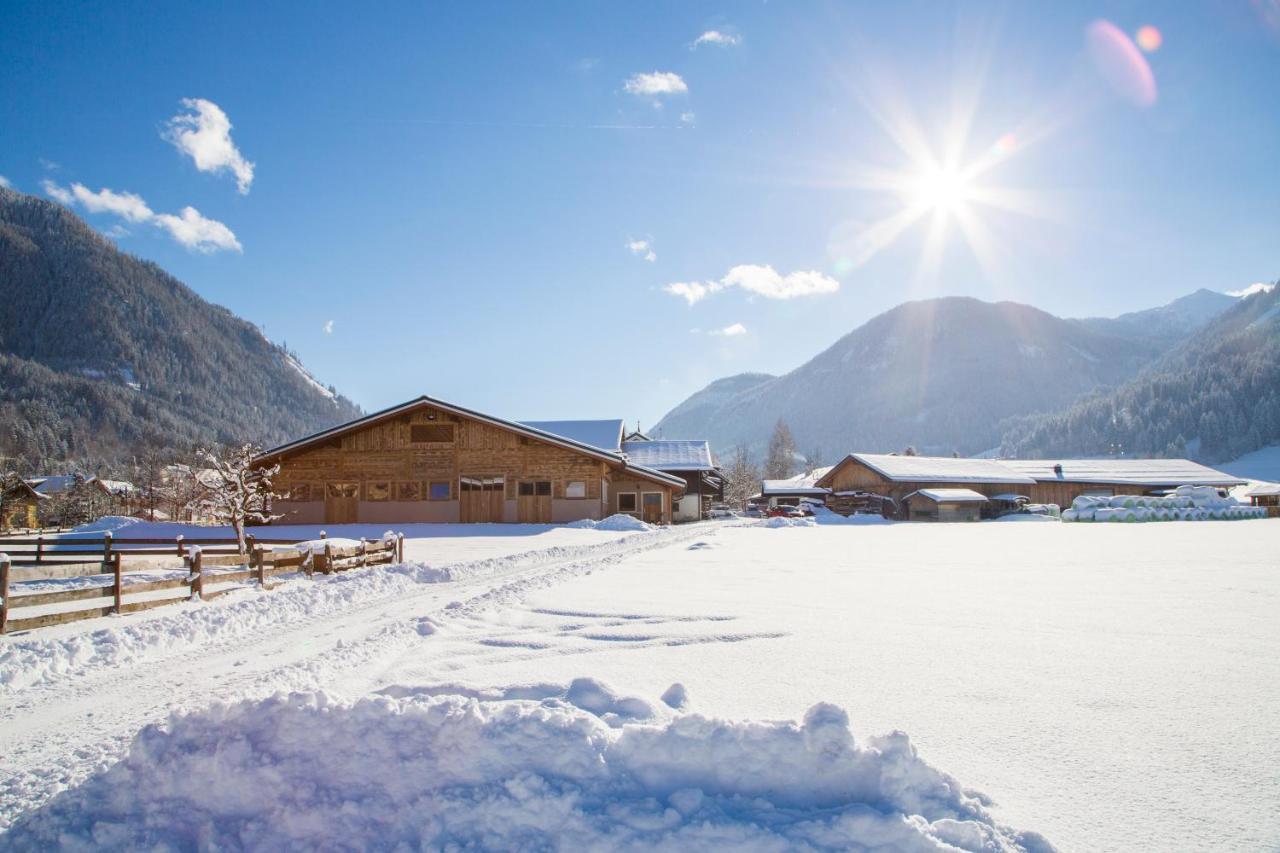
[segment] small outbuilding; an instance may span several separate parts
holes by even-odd
[[[1280,517],[1280,484],[1261,484],[1248,491],[1248,496],[1253,506],[1266,508],[1268,517]]]
[[[759,498],[771,506],[797,506],[802,499],[823,504],[831,493],[831,489],[817,485],[817,481],[831,470],[831,466],[819,468],[785,479],[764,479]]]
[[[928,488],[918,490],[906,496],[903,501],[908,519],[915,521],[934,521],[947,522],[980,520],[983,506],[988,503],[988,498],[983,494],[967,488]]]

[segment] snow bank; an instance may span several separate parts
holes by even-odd
[[[108,515],[78,526],[72,529],[72,533],[97,533],[110,532],[114,533],[141,524],[152,524],[138,518],[123,516],[116,516]]]
[[[633,516],[622,514],[615,514],[598,521],[589,519],[584,519],[570,523],[564,526],[576,529],[591,529],[615,532],[640,532],[654,530],[653,526],[638,519]]]
[[[858,513],[847,516],[843,516],[822,505],[811,505],[813,514],[813,520],[819,524],[846,525],[852,524],[861,525],[868,525],[891,524],[892,522],[878,514]]]
[[[1073,502],[1072,507],[1062,513],[1062,522],[1118,522],[1236,520],[1267,517],[1265,508],[1246,505],[1233,498],[1220,496],[1216,488],[1207,486],[1180,486],[1169,496],[1079,496]]]
[[[794,518],[782,516],[776,516],[758,522],[756,526],[771,528],[810,527],[816,526],[816,522],[812,519],[806,517]]]
[[[598,704],[619,701],[606,686],[583,678],[548,699],[541,688],[525,689],[532,698],[418,692],[402,697],[383,695],[347,702],[322,693],[298,694],[212,707],[142,729],[122,761],[20,818],[4,838],[10,849],[385,849],[752,850],[831,849],[1017,851],[1040,853],[1054,849],[1039,833],[1013,831],[990,818],[985,799],[921,760],[902,732],[855,742],[844,711],[829,704],[814,705],[802,722],[730,721],[669,712],[661,721],[608,726],[597,712]]]

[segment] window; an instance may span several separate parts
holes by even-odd
[[[662,493],[644,493],[643,498],[643,502],[646,507],[651,507],[655,506],[660,507],[662,506]]]
[[[637,511],[637,497],[636,493],[619,493],[617,496],[618,511],[624,513]]]
[[[439,481],[435,482],[431,482],[429,486],[429,492],[430,500],[449,500],[451,496],[451,487],[449,482],[445,481]]]
[[[334,483],[332,482],[327,484],[327,496],[331,498],[354,498],[358,497],[359,491],[359,483]]]
[[[288,493],[288,500],[292,501],[305,502],[311,500],[311,488],[309,483],[303,483],[299,484],[294,484],[290,489]]]
[[[449,424],[411,424],[410,429],[410,442],[415,443],[436,443],[453,441],[453,426]]]
[[[535,489],[535,494],[538,496],[550,496],[552,492],[550,481],[537,481],[534,483]]]
[[[586,483],[582,481],[571,481],[566,483],[564,492],[565,498],[586,498]]]
[[[389,501],[391,498],[391,482],[371,482],[366,485],[366,499],[370,501]]]
[[[521,481],[518,485],[518,496],[523,497],[534,496],[534,484],[530,481]]]
[[[398,482],[396,485],[396,500],[401,501],[418,501],[422,499],[422,492],[421,483],[414,481],[408,482]]]

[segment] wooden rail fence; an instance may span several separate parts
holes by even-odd
[[[141,551],[112,547],[110,540],[100,567],[108,582],[72,589],[39,593],[17,594],[10,572],[14,566],[36,564],[17,562],[10,554],[0,553],[0,633],[21,631],[109,615],[136,612],[195,598],[206,601],[245,587],[211,589],[207,587],[251,583],[266,591],[269,578],[285,573],[301,573],[310,579],[315,573],[328,574],[360,567],[403,562],[404,536],[399,533],[393,537],[346,546],[326,542],[322,549],[267,548],[278,544],[297,545],[296,539],[286,543],[258,540],[247,555],[241,555],[232,539],[232,553],[226,551],[227,540],[186,540],[182,555],[185,577],[125,584],[124,579],[129,573],[122,571],[122,557],[129,553],[157,554],[155,550]],[[83,608],[12,619],[11,611],[81,601],[92,603]],[[182,590],[176,595],[139,601],[124,601],[125,597],[166,590]],[[130,544],[141,542],[167,544],[172,540],[128,540]],[[237,569],[232,571],[217,571],[222,567]]]

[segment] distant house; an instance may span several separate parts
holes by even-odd
[[[831,471],[833,466],[819,468],[786,479],[767,479],[762,481],[760,497],[772,506],[797,506],[802,499],[824,502],[830,493],[830,489],[817,485],[818,481]]]
[[[1280,517],[1280,484],[1262,484],[1253,488],[1247,493],[1253,506],[1263,507],[1267,508],[1268,517]]]
[[[657,523],[669,523],[686,482],[681,478],[632,462],[621,450],[622,421],[518,422],[497,417],[424,396],[267,451],[258,458],[260,464],[280,464],[274,487],[285,496],[274,504],[286,523],[508,522],[559,523],[623,513]]]
[[[0,519],[0,529],[8,530],[18,528],[35,528],[40,526],[39,513],[39,505],[44,498],[28,482],[14,478],[0,500],[2,515]]]
[[[922,521],[977,521],[981,519],[983,506],[987,504],[989,499],[984,495],[968,488],[928,488],[912,492],[903,499],[907,517],[911,520]]]
[[[715,464],[708,442],[701,440],[657,440],[631,435],[622,443],[622,450],[629,461],[679,477],[685,481],[684,495],[676,502],[674,517],[676,521],[696,521],[707,517],[711,503],[724,500],[724,476]]]
[[[26,482],[40,499],[39,509],[41,524],[73,525],[109,514],[128,514],[132,509],[136,488],[129,482],[74,475],[40,476],[27,478]]]

